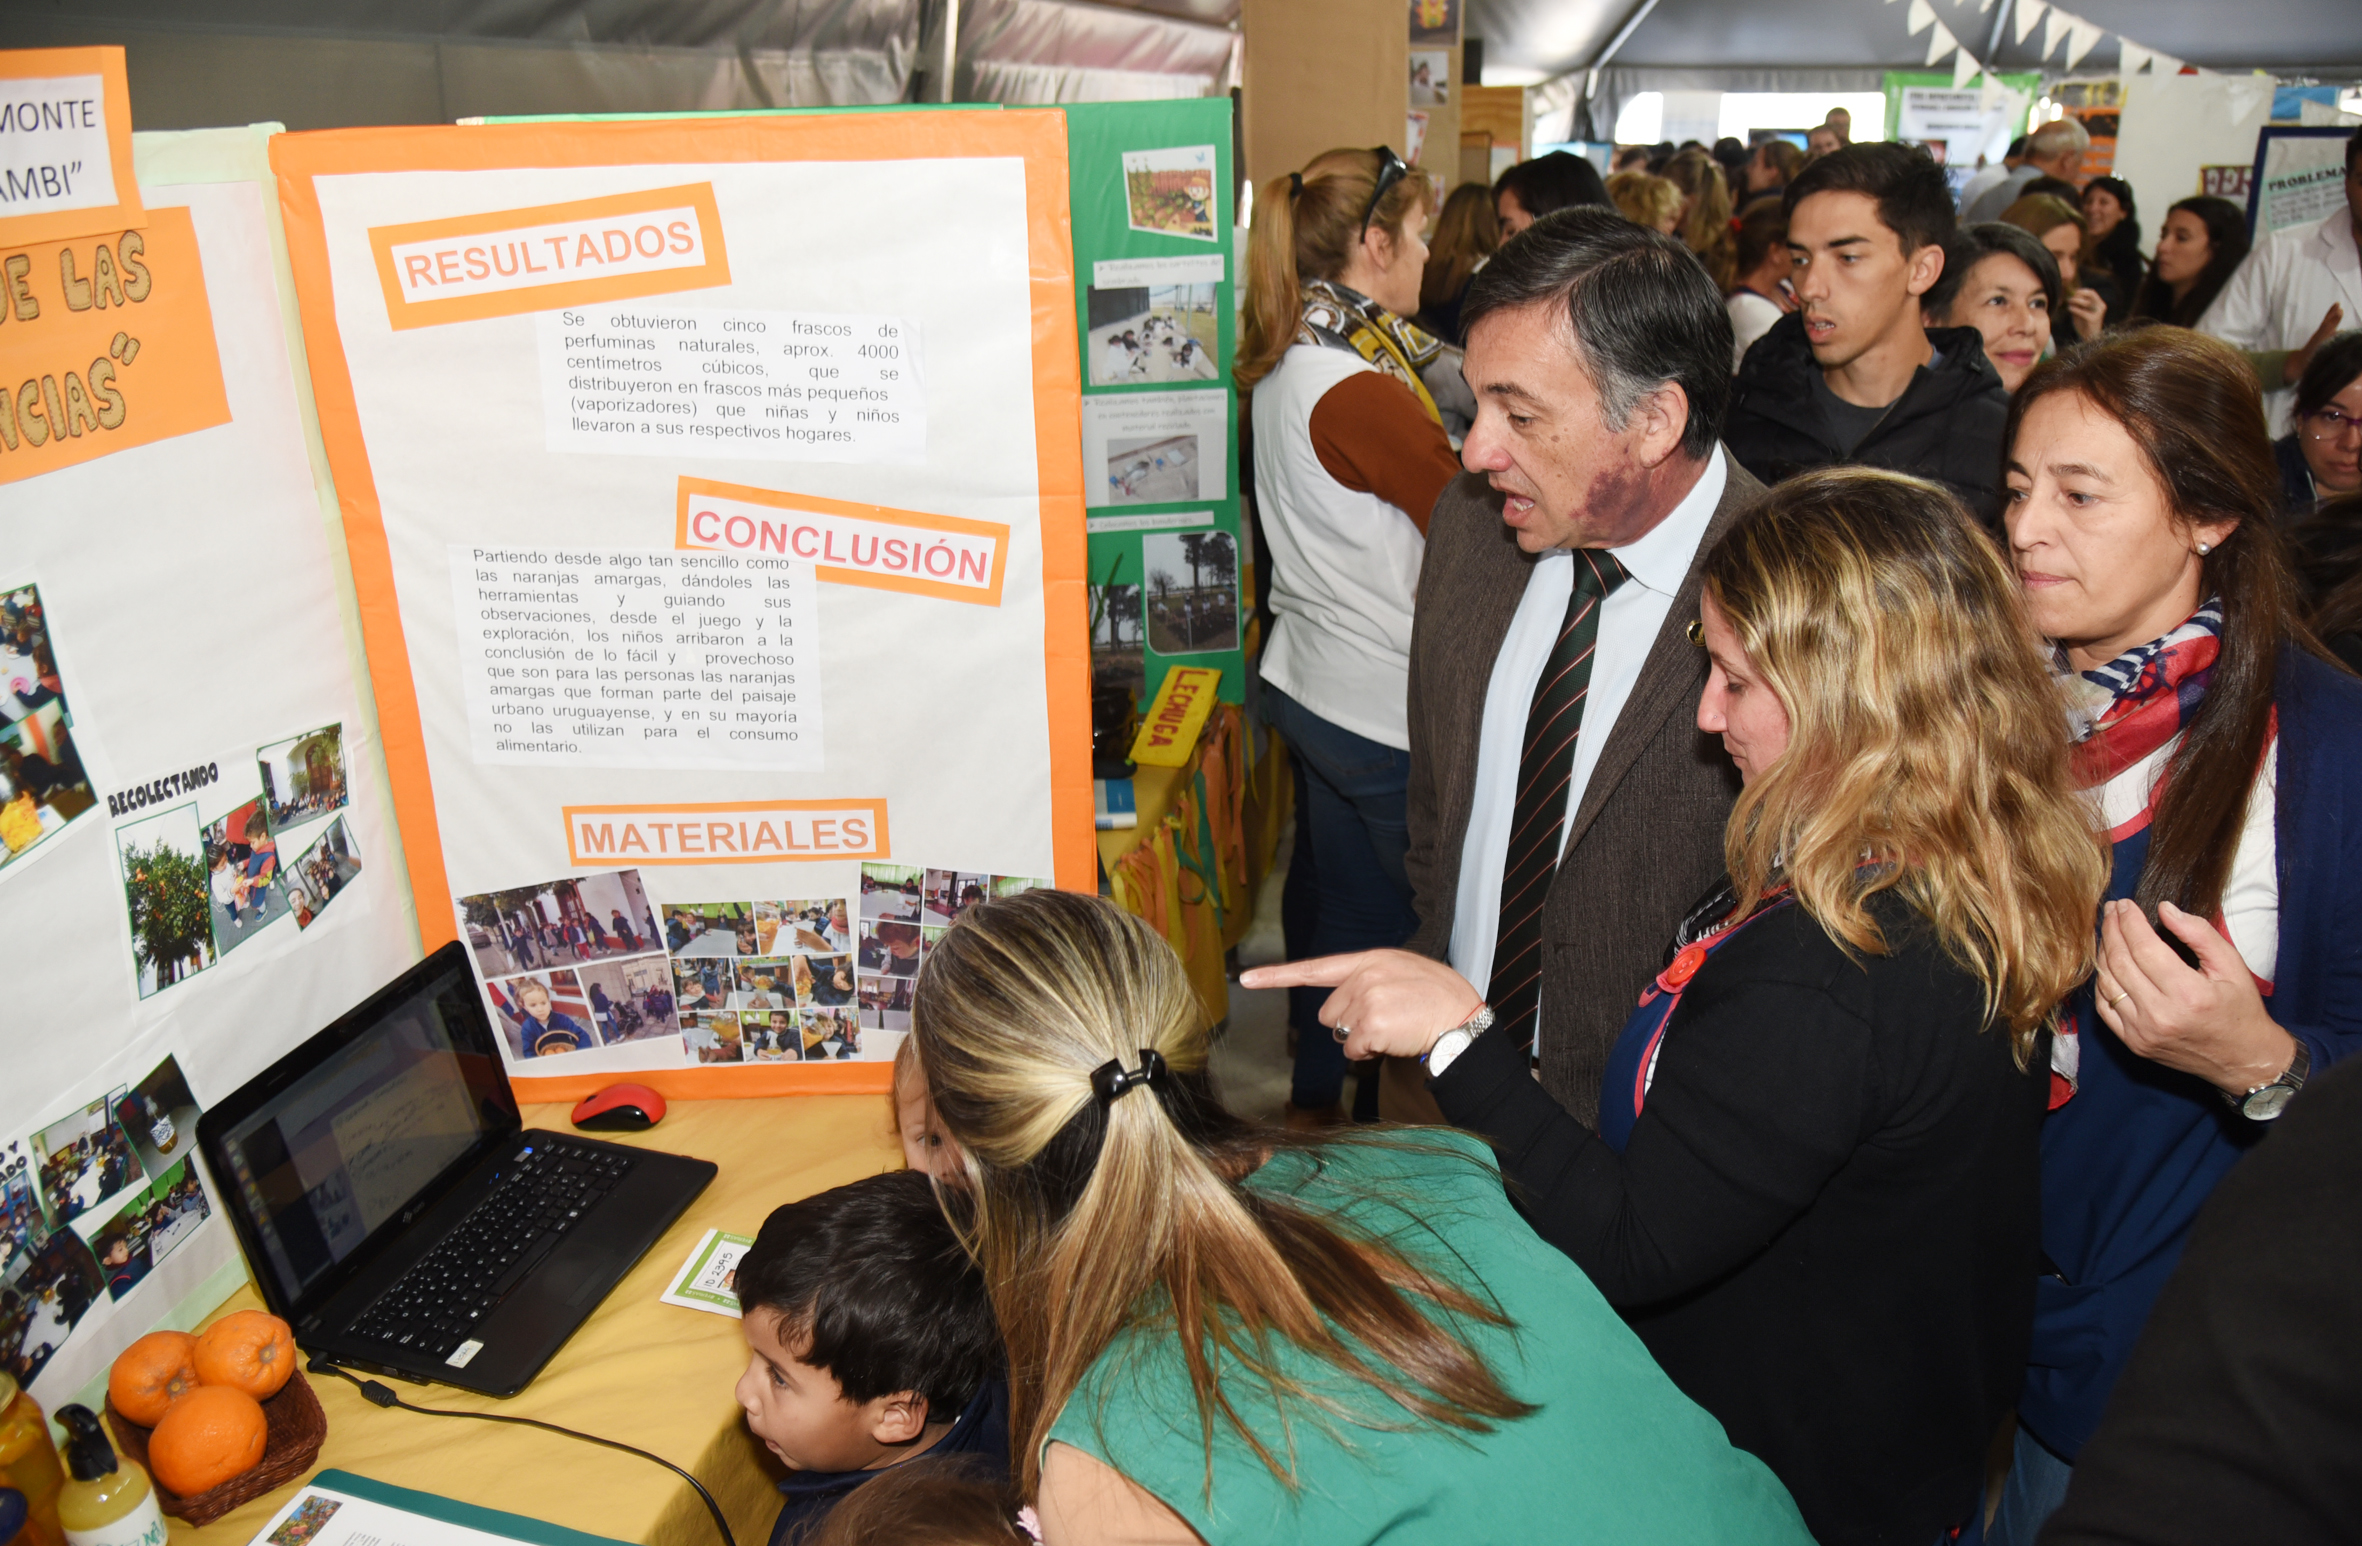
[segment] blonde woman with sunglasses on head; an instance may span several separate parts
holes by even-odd
[[[1207,1020],[1178,958],[1149,926],[1096,898],[1036,890],[971,911],[931,951],[919,979],[912,1034],[940,1122],[959,1147],[959,1173],[939,1194],[982,1267],[1008,1351],[1015,1476],[1037,1504],[1046,1543],[1356,1543],[1407,1539],[1805,1546],[1809,1538],[1777,1481],[1676,1390],[1581,1272],[1518,1221],[1482,1146],[1450,1131],[1397,1129],[1329,1141],[1241,1124],[1207,1092]]]

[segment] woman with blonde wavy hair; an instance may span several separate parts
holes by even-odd
[[[1431,1527],[1463,1541],[1807,1542],[1793,1506],[1761,1463],[1733,1449],[1711,1419],[1680,1394],[1581,1272],[1516,1220],[1491,1157],[1473,1140],[1445,1131],[1388,1130],[1330,1141],[1241,1124],[1208,1093],[1206,1019],[1178,957],[1150,927],[1098,898],[1038,890],[972,909],[934,946],[919,976],[912,1033],[940,1120],[959,1145],[959,1180],[939,1194],[981,1265],[1008,1349],[1013,1470],[1053,1546],[1076,1542],[1369,1542]]]
[[[1600,1112],[1579,1121],[1528,1077],[1528,1050],[1481,1034],[1478,995],[1447,966],[1393,951],[1258,972],[1337,985],[1326,1007],[1353,1054],[1423,1055],[1444,1106],[1491,1138],[1532,1225],[1583,1268],[1681,1386],[1786,1483],[1819,1542],[1932,1541],[1972,1516],[1990,1440],[2016,1394],[2033,1304],[2022,1274],[2038,1252],[2039,1136],[2047,1091],[2034,1049],[2061,998],[2088,973],[2108,850],[2071,777],[2059,697],[2006,561],[1952,497],[1933,484],[1882,471],[1840,468],[1783,482],[1707,556],[1699,635],[1712,661],[1697,724],[1721,739],[1745,785],[1724,833],[1728,878],[1686,920],[1607,1062]]]

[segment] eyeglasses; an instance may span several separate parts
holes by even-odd
[[[2309,417],[2312,427],[2308,429],[2308,437],[2317,440],[2341,440],[2347,431],[2362,431],[2362,419],[2342,412],[2333,407],[2319,410]]]
[[[1390,147],[1380,146],[1373,151],[1381,160],[1373,192],[1361,217],[1359,235],[1365,237],[1379,204],[1393,185],[1409,175],[1410,168]]]

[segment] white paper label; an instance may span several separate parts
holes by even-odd
[[[598,767],[822,769],[818,616],[812,565],[792,558],[665,550],[468,547],[449,548],[457,631],[474,758],[482,764]]]
[[[446,1360],[447,1365],[458,1368],[465,1368],[482,1349],[484,1345],[481,1341],[471,1339],[462,1343]]]
[[[117,202],[105,115],[103,75],[14,78],[0,83],[0,215],[17,216],[111,206]]]
[[[903,318],[766,311],[676,310],[634,302],[538,314],[546,444],[551,451],[862,463],[921,462],[926,456],[925,398],[917,326]]]

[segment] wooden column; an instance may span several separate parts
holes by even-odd
[[[1242,29],[1245,37],[1242,106],[1247,175],[1258,185],[1296,169],[1328,149],[1343,147],[1403,146],[1408,96],[1408,16],[1406,0],[1243,0]],[[1443,146],[1457,145],[1456,119]],[[1431,149],[1424,162],[1432,167],[1438,164]]]

